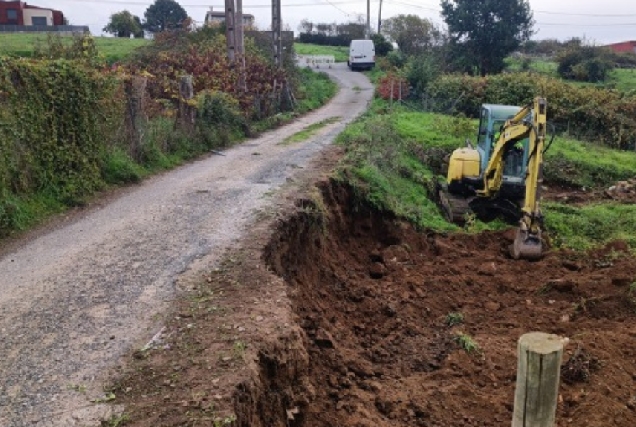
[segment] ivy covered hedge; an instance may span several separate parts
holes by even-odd
[[[636,96],[612,90],[581,86],[575,86],[558,79],[530,73],[511,73],[484,77],[475,77],[459,75],[444,75],[430,84],[428,90],[428,95],[431,99],[444,100],[440,105],[452,105],[455,110],[470,117],[477,117],[481,103],[516,105],[525,105],[536,96],[545,96],[548,102],[548,120],[555,124],[559,131],[566,132],[574,137],[604,144],[613,148],[634,149],[636,142]]]
[[[0,58],[0,202],[4,201],[11,195],[17,196],[27,193],[44,190],[52,192],[62,200],[72,201],[92,192],[101,186],[100,162],[106,141],[113,134],[117,118],[121,117],[123,104],[118,96],[119,82],[111,75],[102,73],[78,61],[62,60],[28,60]],[[3,209],[0,205],[0,218]]]

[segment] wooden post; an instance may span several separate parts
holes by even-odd
[[[194,97],[193,80],[192,75],[185,75],[180,77],[179,84],[179,114],[178,121],[183,128],[190,129],[194,126],[196,110],[190,103]]]
[[[127,111],[125,118],[126,127],[130,146],[130,154],[137,161],[140,156],[145,121],[144,108],[145,110],[144,102],[147,83],[147,78],[140,76],[134,76],[125,82],[124,87],[127,103],[126,107]]]
[[[561,362],[564,344],[568,340],[558,336],[539,332],[524,334],[518,341],[518,366],[512,427],[554,427],[558,395]]]

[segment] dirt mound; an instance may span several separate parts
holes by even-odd
[[[304,334],[302,338],[309,361],[306,403],[288,416],[299,426],[500,426],[511,421],[516,372],[516,342],[522,334],[535,330],[566,336],[572,341],[566,350],[558,411],[558,426],[636,426],[636,350],[633,345],[636,334],[636,292],[632,284],[636,276],[636,261],[621,242],[592,253],[552,252],[539,262],[513,261],[506,256],[511,233],[488,233],[477,235],[445,235],[421,232],[358,201],[347,188],[329,182],[323,189],[325,207],[308,199],[294,218],[282,224],[266,250],[266,262],[288,283],[293,309]]]

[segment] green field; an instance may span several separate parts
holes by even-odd
[[[433,200],[430,191],[435,181],[443,177],[442,172],[447,156],[455,148],[463,146],[466,138],[474,140],[477,124],[474,120],[431,113],[413,112],[396,106],[388,113],[385,102],[376,100],[367,114],[347,128],[339,138],[339,142],[346,147],[347,153],[339,171],[340,178],[347,181],[379,209],[391,211],[425,229],[444,231],[460,230],[457,226],[447,222]],[[584,249],[616,239],[623,239],[636,249],[636,205],[599,202],[584,206],[567,205],[555,202],[544,203],[546,226],[554,243],[559,246]],[[577,188],[606,188],[617,181],[636,177],[636,153],[609,149],[598,145],[557,136],[546,156],[544,165],[547,185],[568,185]],[[501,229],[509,226],[499,221],[487,224],[473,220],[466,231],[475,232],[487,229]]]
[[[636,69],[617,69],[612,71],[606,82],[598,84],[591,83],[570,81],[571,84],[582,86],[595,86],[613,88],[623,92],[631,91],[636,89]],[[558,78],[557,69],[557,62],[545,59],[533,58],[529,64],[529,70],[532,71]],[[509,71],[522,71],[522,59],[510,57],[506,59],[506,66]]]
[[[336,62],[347,62],[348,58],[348,47],[336,46],[324,46],[311,44],[301,43],[294,43],[294,49],[297,54],[302,55],[333,55]]]
[[[47,34],[24,34],[26,33],[12,34],[0,33],[0,55],[4,55],[18,57],[29,57],[33,56],[35,49],[38,44],[45,45],[47,41]],[[94,39],[100,54],[110,63],[116,62],[125,58],[136,48],[149,44],[151,40],[143,39],[129,39],[109,37],[95,37]],[[62,36],[63,40],[70,42],[72,36]]]

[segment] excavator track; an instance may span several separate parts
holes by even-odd
[[[437,194],[440,205],[445,216],[448,221],[456,224],[463,225],[466,221],[466,214],[471,212],[470,203],[475,197],[463,197],[450,194],[445,185],[439,185]]]

